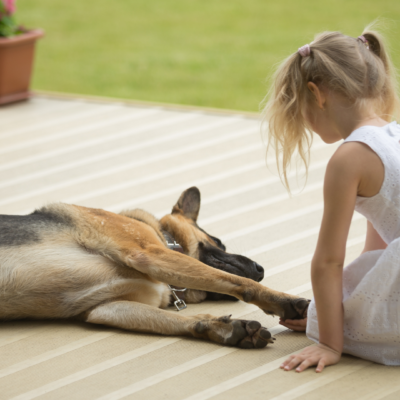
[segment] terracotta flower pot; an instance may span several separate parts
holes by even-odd
[[[43,31],[39,30],[34,30],[9,38],[0,38],[0,105],[22,100],[29,98],[29,89],[31,76],[33,67],[34,51],[35,43],[37,39],[43,36]]]

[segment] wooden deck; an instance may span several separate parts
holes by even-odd
[[[37,96],[28,102],[0,108],[0,214],[28,213],[47,202],[60,201],[113,210],[141,207],[159,216],[169,212],[183,190],[194,185],[200,188],[203,202],[198,224],[226,243],[229,251],[246,254],[265,267],[266,272],[263,284],[275,289],[308,297],[312,297],[309,268],[322,214],[322,184],[326,163],[335,148],[316,140],[312,150],[312,159],[307,187],[290,199],[279,180],[265,165],[265,150],[260,137],[258,120],[250,116],[158,107]],[[0,323],[0,399],[83,399],[221,400],[230,399],[291,399],[392,400],[400,398],[399,370],[344,356],[340,364],[318,375],[311,369],[301,374],[283,372],[277,368],[286,356],[310,344],[305,335],[289,331],[278,326],[278,319],[267,316],[255,307],[244,303],[208,303],[190,306],[181,313],[189,315],[205,312],[217,315],[231,314],[235,317],[258,319],[277,337],[276,343],[262,350],[241,350],[189,339],[132,333],[119,330],[64,321],[21,321]],[[354,259],[361,251],[365,234],[365,220],[355,214],[348,244],[347,261]]]

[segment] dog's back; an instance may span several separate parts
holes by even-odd
[[[59,217],[55,214],[47,213],[40,211],[35,211],[34,213],[22,216],[16,215],[0,215],[0,249],[10,247],[12,247],[16,249],[22,246],[37,244],[43,239],[43,235],[50,233],[52,231],[58,231],[68,225],[68,219]]]
[[[100,255],[90,253],[73,240],[70,230],[73,224],[71,219],[66,215],[49,212],[45,210],[39,210],[30,215],[22,216],[0,215],[0,319],[9,319],[31,317],[69,317],[81,311],[72,308],[70,303],[80,303],[85,308],[82,301],[74,302],[87,293],[89,288],[100,285],[112,277],[112,273],[115,268],[113,263]],[[100,271],[100,273],[90,273],[90,271]]]

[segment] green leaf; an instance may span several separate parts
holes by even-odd
[[[0,19],[0,37],[8,37],[16,35],[18,32],[18,26],[15,21],[13,17],[9,15],[3,15]],[[0,5],[4,4],[0,0]]]

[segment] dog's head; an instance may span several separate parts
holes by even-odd
[[[196,187],[191,187],[182,193],[178,201],[173,208],[171,214],[165,216],[160,221],[162,228],[173,236],[177,243],[181,245],[186,255],[193,257],[214,268],[259,282],[264,278],[264,269],[259,265],[245,256],[227,253],[224,245],[221,240],[209,234],[198,226],[197,221],[200,209],[200,190]],[[237,300],[230,296],[214,293],[208,293],[207,298],[211,300],[218,300],[222,299]]]

